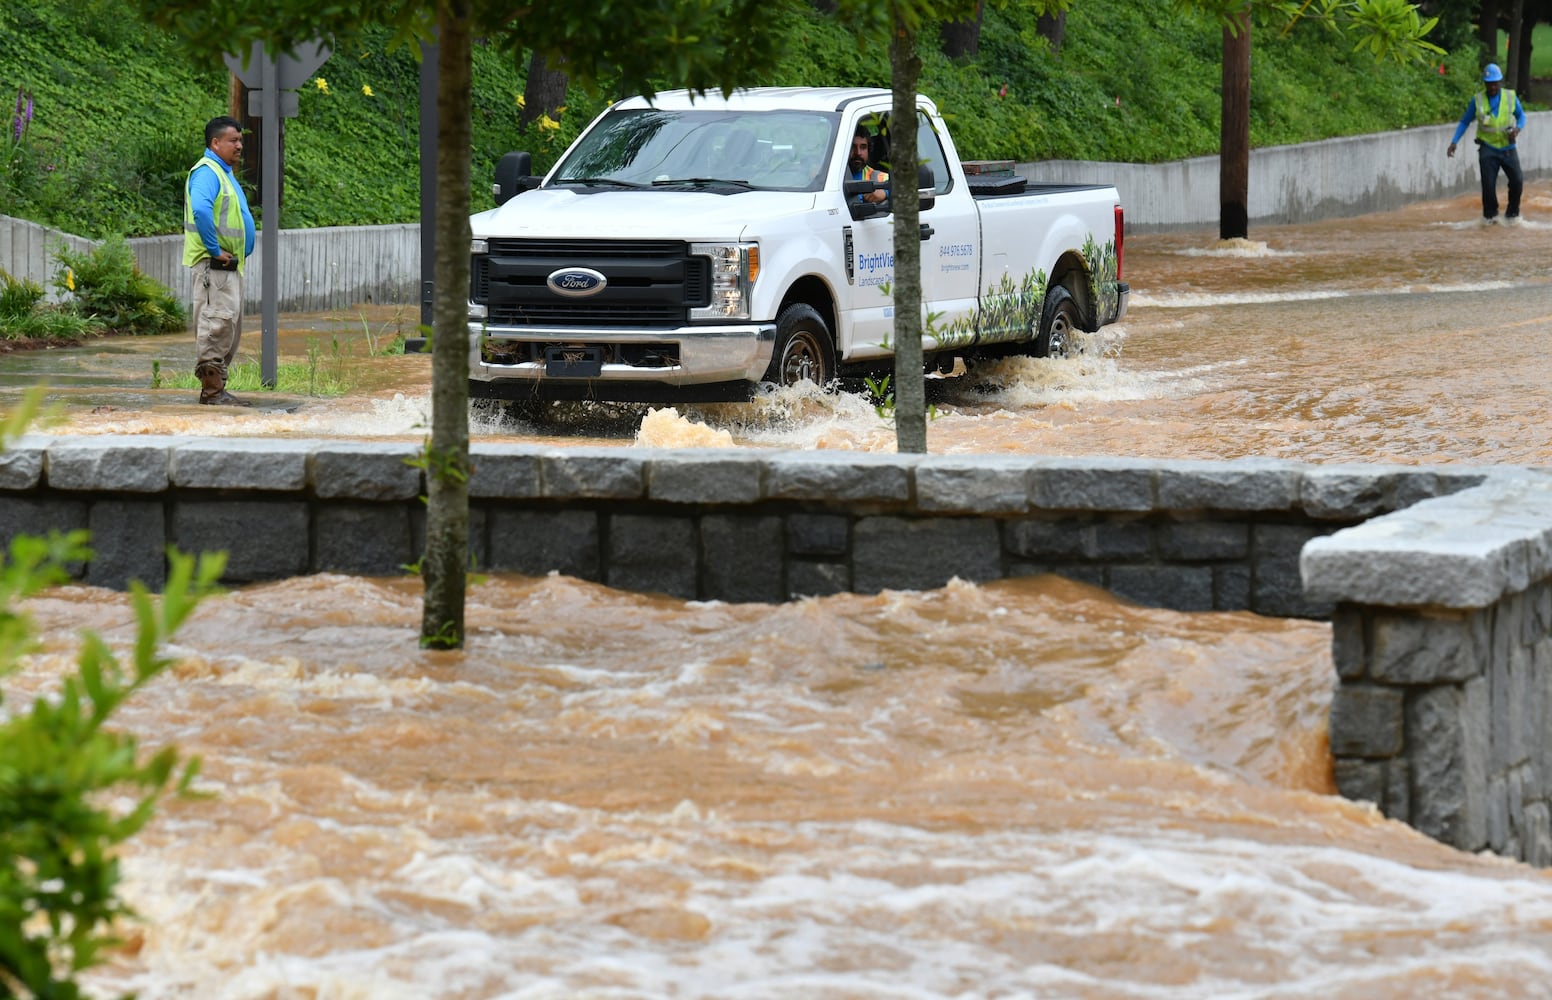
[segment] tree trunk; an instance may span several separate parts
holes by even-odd
[[[919,161],[915,101],[921,69],[916,33],[906,29],[896,17],[889,52],[893,96],[890,127],[890,176],[893,206],[893,241],[895,260],[893,291],[894,386],[897,445],[898,453],[923,453],[927,452],[922,322],[921,246],[919,196],[916,181],[916,165]]]
[[[973,17],[962,20],[945,22],[940,29],[941,46],[944,55],[950,58],[970,57],[978,54],[980,33],[984,14],[984,0],[977,0]]]
[[[469,460],[467,290],[469,284],[470,124],[472,59],[470,26],[471,0],[443,0],[438,5],[437,25],[439,50],[437,182],[432,357],[432,429],[424,457],[427,492],[426,547],[421,567],[425,595],[420,645],[431,648],[461,648],[463,644],[469,524],[468,485]]]
[[[1065,30],[1066,11],[1044,14],[1038,16],[1037,25],[1037,33],[1048,41],[1053,56],[1059,55],[1064,38]]]
[[[1498,58],[1499,44],[1498,40],[1501,0],[1481,0],[1478,22],[1478,37],[1482,45],[1487,62],[1496,62]]]
[[[520,114],[520,125],[525,127],[535,121],[542,115],[550,114],[565,104],[567,91],[568,77],[564,70],[550,68],[544,56],[535,50],[531,56],[524,95],[524,105]]]
[[[1525,63],[1524,77],[1521,76],[1522,50],[1528,47],[1525,43],[1526,28],[1525,21],[1524,0],[1512,0],[1509,15],[1509,32],[1507,57],[1502,67],[1505,77],[1504,87],[1523,91],[1528,80],[1528,62]]]
[[[1248,234],[1249,116],[1251,46],[1251,23],[1248,6],[1234,17],[1234,25],[1224,27],[1222,39],[1223,51],[1220,138],[1220,239],[1245,238]]]
[[[1521,41],[1515,62],[1516,69],[1514,78],[1516,82],[1514,87],[1521,97],[1522,102],[1529,99],[1532,86],[1531,70],[1533,50],[1533,33],[1539,19],[1539,4],[1533,2],[1525,4],[1520,23],[1520,37]]]

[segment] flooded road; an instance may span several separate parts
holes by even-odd
[[[467,650],[433,654],[415,648],[421,600],[416,580],[325,575],[250,587],[209,600],[177,640],[179,663],[119,717],[149,748],[171,742],[204,758],[205,801],[172,803],[127,850],[125,894],[147,921],[90,981],[99,995],[236,1000],[460,998],[1127,998],[1511,998],[1552,996],[1552,876],[1514,862],[1458,853],[1334,794],[1325,724],[1333,681],[1328,625],[1234,613],[1185,614],[1135,607],[1053,576],[769,605],[688,602],[620,592],[565,577],[495,576],[471,586]],[[1552,381],[1542,347],[1552,330],[1552,185],[1529,185],[1523,227],[1481,229],[1471,197],[1348,221],[1254,230],[1255,245],[1220,247],[1204,232],[1128,238],[1133,314],[1078,359],[1006,361],[979,385],[934,385],[942,415],[929,429],[933,452],[1546,464]],[[174,433],[421,438],[426,420],[425,358],[371,358],[352,397],[258,414],[190,406],[192,391],[149,388],[150,359],[187,357],[187,338],[83,348],[58,391],[68,433]],[[744,407],[558,409],[542,427],[479,423],[476,439],[888,450],[894,436],[863,399],[793,391]],[[3,685],[12,707],[59,684],[85,625],[126,647],[134,620],[121,594],[72,585],[31,601],[46,647]],[[346,337],[360,316],[310,318],[286,337]],[[0,357],[12,391],[46,362]]]
[[[1541,359],[1552,325],[1552,181],[1527,185],[1524,225],[1480,226],[1476,196],[1419,204],[1400,211],[1309,225],[1257,227],[1245,245],[1218,245],[1210,231],[1128,237],[1124,272],[1133,289],[1132,312],[1122,323],[1086,340],[1084,356],[1063,360],[1011,359],[978,371],[976,378],[930,380],[940,415],[929,427],[929,449],[936,453],[1016,453],[1208,458],[1260,455],[1321,462],[1545,463],[1552,450],[1541,416],[1552,402],[1552,376]],[[303,401],[295,412],[214,413],[191,406],[192,391],[148,388],[154,359],[168,373],[188,367],[190,336],[108,342],[41,358],[0,357],[0,400],[18,384],[47,377],[68,409],[63,433],[180,433],[309,437],[422,437],[429,417],[429,365],[427,357],[372,357],[368,348],[419,321],[409,309],[374,308],[329,316],[282,317],[281,358],[304,359],[310,343],[356,387],[344,399]],[[861,396],[786,390],[751,404],[667,407],[556,404],[542,423],[502,422],[481,411],[473,420],[476,440],[668,446],[730,444],[767,448],[893,449],[894,434]],[[256,320],[244,342],[257,355]]]

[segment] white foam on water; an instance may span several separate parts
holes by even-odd
[[[731,432],[724,428],[715,428],[681,415],[674,406],[651,410],[644,416],[636,437],[636,444],[643,447],[698,448],[732,447],[734,443]]]
[[[1552,969],[1542,938],[1552,915],[1552,885],[1512,864],[1475,873],[1429,870],[1337,846],[1275,844],[1116,824],[1110,833],[1004,829],[981,835],[885,823],[736,823],[679,809],[629,816],[583,840],[552,829],[549,865],[471,857],[460,844],[440,843],[369,885],[314,879],[304,896],[338,910],[342,918],[381,922],[387,942],[313,955],[242,949],[265,939],[264,920],[284,917],[288,899],[261,892],[229,903],[225,928],[163,911],[157,884],[202,881],[200,873],[153,869],[133,857],[126,866],[136,903],[156,925],[181,925],[185,939],[167,951],[155,929],[147,936],[147,971],[117,984],[149,1000],[190,995],[229,1000],[293,994],[361,998],[424,996],[864,997],[1071,996],[1080,987],[1104,996],[1197,1000],[1201,997],[1277,997],[1373,987],[1373,997],[1406,998],[1411,979],[1459,971],[1498,984],[1542,982]],[[514,847],[532,854],[535,833],[514,815]],[[404,907],[403,893],[440,902],[422,913]],[[607,815],[576,813],[580,823],[611,823]],[[750,854],[748,843],[792,844]]]
[[[1080,356],[1059,359],[1020,357],[1002,359],[977,368],[975,382],[952,392],[946,401],[963,405],[995,405],[1009,411],[1056,405],[1072,405],[1085,402],[1121,401],[1154,398],[1165,393],[1157,374],[1129,369],[1115,357]]]
[[[1307,255],[1301,251],[1293,251],[1270,248],[1265,242],[1238,238],[1217,241],[1213,246],[1202,248],[1190,248],[1168,251],[1172,254],[1191,257],[1242,258],[1301,257]]]
[[[1314,290],[1291,292],[1166,292],[1151,294],[1134,289],[1131,296],[1131,306],[1135,308],[1198,308],[1230,305],[1309,301],[1348,297],[1358,293],[1353,291],[1331,290]]]
[[[1401,286],[1397,291],[1412,294],[1434,294],[1467,293],[1520,287],[1514,282],[1500,280],[1465,283],[1446,283],[1409,285]]]
[[[1336,289],[1313,289],[1294,292],[1167,292],[1152,294],[1133,290],[1130,304],[1135,308],[1203,308],[1237,305],[1264,304],[1400,294],[1470,293],[1520,287],[1512,281],[1492,280],[1464,283],[1408,284],[1386,288]]]

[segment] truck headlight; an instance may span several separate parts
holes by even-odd
[[[711,292],[709,306],[689,310],[691,320],[706,320],[749,319],[752,288],[760,270],[760,251],[757,243],[693,243],[690,247],[691,256],[707,256],[711,263]]]

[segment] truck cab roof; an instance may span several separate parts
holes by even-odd
[[[685,90],[660,92],[651,98],[633,97],[615,104],[615,108],[631,110],[651,107],[669,110],[802,110],[828,112],[843,111],[848,105],[861,101],[872,102],[890,97],[891,91],[884,88],[763,87],[738,89],[726,97],[716,91],[700,94]],[[935,113],[937,109],[929,99],[918,96],[918,103],[923,103]]]

